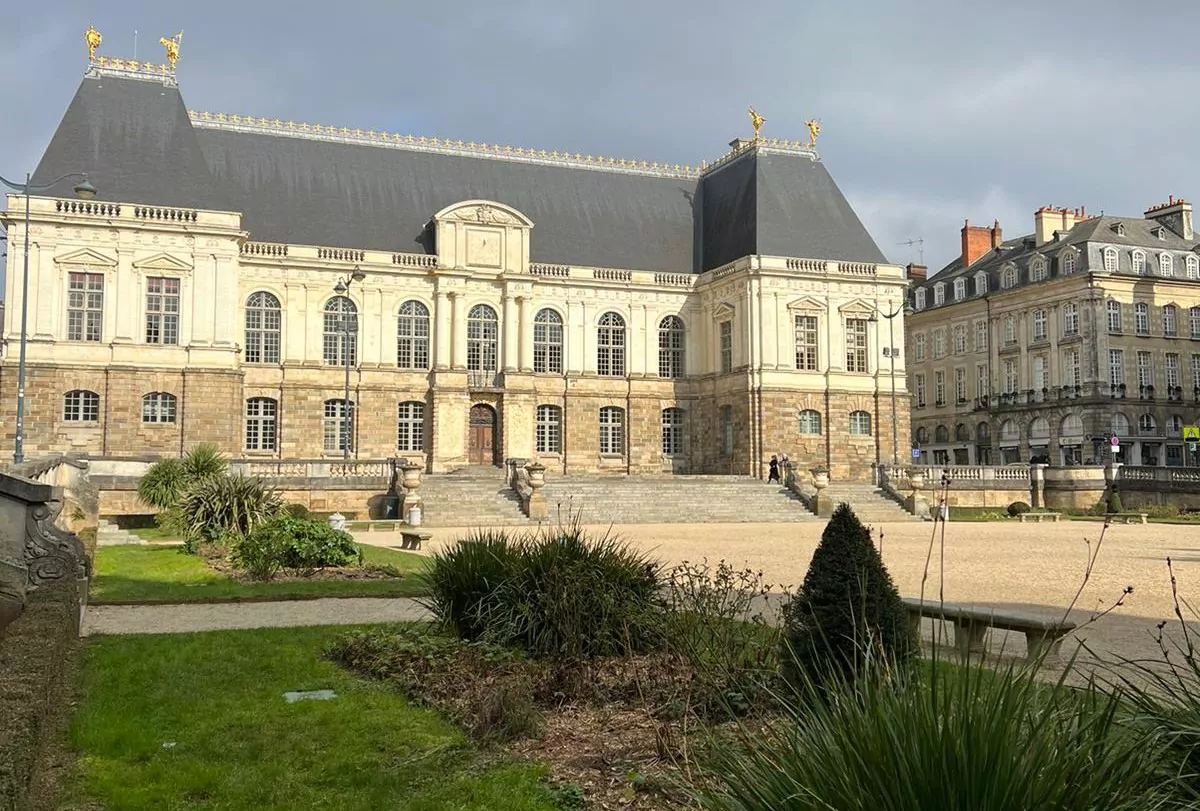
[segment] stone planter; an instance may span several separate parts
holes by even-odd
[[[525,503],[525,510],[527,517],[536,520],[544,520],[548,518],[548,507],[541,491],[545,484],[545,466],[535,460],[525,466],[530,490]]]
[[[829,473],[826,471],[815,470],[811,471],[813,478],[813,485],[818,491],[826,489],[829,484]]]

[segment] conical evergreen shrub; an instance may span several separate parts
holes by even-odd
[[[827,524],[804,580],[788,610],[781,654],[783,676],[804,693],[832,679],[854,679],[870,658],[898,665],[918,652],[918,640],[909,627],[901,599],[867,529],[847,504],[840,504]]]

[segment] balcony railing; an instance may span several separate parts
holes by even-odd
[[[503,383],[501,375],[493,370],[472,370],[467,373],[468,381],[468,389],[472,391],[484,391],[502,389]]]

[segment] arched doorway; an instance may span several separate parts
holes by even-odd
[[[496,465],[497,416],[496,411],[488,404],[476,404],[471,407],[469,416],[468,451],[469,465]]]

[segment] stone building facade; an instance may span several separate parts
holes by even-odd
[[[903,363],[882,362],[890,325],[878,315],[900,308],[908,285],[904,269],[886,262],[808,143],[759,138],[733,141],[730,152],[701,170],[187,111],[172,68],[95,57],[34,175],[35,184],[83,170],[99,191],[92,202],[40,196],[32,200],[26,451],[115,457],[175,455],[198,442],[214,442],[235,457],[292,459],[406,457],[434,472],[536,456],[554,472],[763,474],[771,454],[786,453],[804,469],[824,464],[840,478],[868,478],[871,464],[894,456],[892,420],[903,445],[909,433]],[[6,435],[12,439],[21,304],[20,251],[10,249],[1,387]],[[24,199],[10,195],[4,220],[12,246],[23,243]],[[891,412],[892,384],[902,407]]]
[[[1173,198],[1138,217],[1088,216],[1086,211],[1045,207],[1035,213],[1033,234],[1005,241],[998,223],[987,229],[964,224],[961,256],[938,273],[913,285],[907,341],[909,382],[913,395],[913,439],[925,462],[936,464],[1003,464],[1034,459],[1056,465],[1103,463],[1114,458],[1110,439],[1117,438],[1116,461],[1135,466],[1198,466],[1200,455],[1184,435],[1200,421],[1200,246],[1193,228],[1191,204]]]

